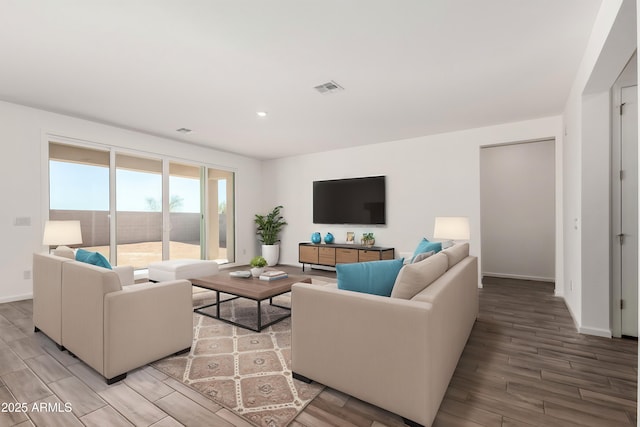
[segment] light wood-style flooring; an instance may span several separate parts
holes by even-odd
[[[480,293],[480,314],[437,416],[434,426],[615,426],[636,425],[637,375],[637,341],[592,337],[578,334],[562,300],[553,296],[553,285],[548,283],[486,278]],[[33,333],[32,301],[0,304],[0,404],[28,403],[29,414],[0,410],[0,426],[180,426],[249,426],[244,420],[175,380],[148,366],[134,371],[122,382],[108,387],[102,378],[83,363],[61,351],[41,333]],[[400,417],[331,389],[325,389],[291,424],[296,427],[347,426],[402,426]],[[33,412],[33,402],[47,408],[49,412]],[[65,412],[67,402],[71,404],[71,412]],[[314,271],[314,275],[331,274]]]

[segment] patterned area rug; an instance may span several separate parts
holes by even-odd
[[[189,354],[166,358],[153,364],[159,370],[179,380],[258,426],[278,427],[288,425],[324,387],[315,383],[306,384],[292,378],[291,369],[291,326],[290,317],[258,333],[194,313],[194,343]],[[221,305],[221,315],[243,323],[249,322],[256,317],[256,303],[248,300],[240,299]],[[263,323],[267,323],[271,317],[281,315],[283,310],[263,303]],[[289,297],[285,295],[273,300],[275,304],[289,306]]]

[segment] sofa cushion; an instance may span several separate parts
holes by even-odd
[[[448,259],[446,255],[440,253],[429,257],[419,262],[404,266],[398,275],[391,293],[391,298],[410,299],[427,287],[439,277],[447,271],[448,265]]]
[[[469,256],[469,243],[461,243],[453,245],[453,246],[442,251],[446,255],[448,259],[448,268],[450,268],[468,256]]]
[[[413,254],[414,258],[418,255],[425,252],[434,251],[434,253],[439,253],[442,249],[442,242],[431,242],[424,237],[419,243],[416,248]]]
[[[402,269],[404,258],[399,259],[376,261],[358,263],[340,264],[336,264],[337,280],[337,285],[339,289],[385,296],[390,296],[393,287],[399,272]]]
[[[59,246],[51,252],[54,255],[67,258],[70,259],[75,259],[75,255],[74,250],[67,246]]]
[[[421,261],[435,254],[435,251],[429,251],[427,252],[421,253],[415,256],[411,261],[411,263],[416,263]]]
[[[101,253],[97,252],[92,252],[82,249],[77,249],[75,257],[77,261],[83,262],[94,265],[109,269],[113,269],[112,268],[109,262]]]

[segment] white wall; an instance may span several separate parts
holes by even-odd
[[[606,95],[635,49],[637,40],[635,0],[610,0],[602,3],[586,50],[564,110],[565,139],[563,151],[564,195],[564,287],[563,291],[567,304],[580,332],[606,336],[610,336],[610,290],[608,249],[609,245],[609,222],[608,218],[609,200],[609,159],[608,152],[609,146],[608,111],[604,107]]]
[[[480,256],[480,146],[519,141],[554,138],[562,144],[562,127],[560,116],[541,119],[430,136],[268,161],[264,164],[265,198],[267,205],[283,204],[285,218],[289,223],[282,236],[281,263],[298,264],[298,243],[308,241],[313,231],[332,232],[338,241],[344,241],[346,231],[355,231],[358,236],[365,231],[374,231],[377,245],[393,247],[399,252],[404,251],[413,252],[419,240],[424,236],[432,236],[435,216],[469,216],[471,231],[471,253]],[[382,227],[328,226],[315,225],[312,221],[312,184],[314,180],[363,176],[387,175],[387,225]]]
[[[48,210],[46,203],[47,180],[46,171],[41,170],[47,133],[71,138],[160,154],[174,158],[208,163],[233,170],[237,173],[237,189],[236,210],[237,226],[236,242],[238,263],[246,263],[256,252],[256,243],[253,226],[253,213],[259,209],[262,166],[260,161],[240,156],[109,126],[0,101],[0,134],[3,138],[3,154],[0,158],[0,194],[4,195],[0,214],[0,234],[2,241],[0,248],[0,302],[29,298],[32,293],[32,280],[24,278],[24,271],[31,271],[32,253],[46,250],[41,244],[43,226]],[[31,226],[14,226],[15,218],[28,217],[31,221]]]
[[[480,149],[481,175],[482,261],[481,268],[483,275],[550,281],[555,281],[555,144],[553,140],[487,147]]]

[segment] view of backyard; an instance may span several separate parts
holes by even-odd
[[[124,244],[118,246],[118,265],[130,265],[137,269],[146,268],[149,263],[161,261],[162,243],[158,241],[156,242],[147,242]],[[197,244],[191,244],[179,242],[170,242],[170,259],[200,259],[200,246]],[[109,259],[110,250],[108,246],[83,247],[87,250],[99,252]],[[218,262],[223,263],[227,263],[226,248],[220,248]]]
[[[123,153],[116,153],[115,162],[108,149],[93,148],[49,142],[49,220],[76,220],[80,222],[83,242],[79,247],[101,253],[115,265],[130,265],[137,269],[147,268],[148,264],[163,260],[163,238],[168,243],[169,253],[164,259],[200,259],[204,247],[209,259],[233,263],[234,252],[233,239],[233,209],[234,173],[228,171]],[[111,257],[114,236],[117,256]],[[110,197],[115,193],[115,201]]]

